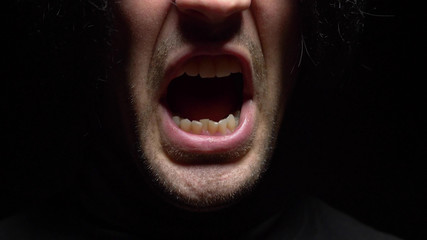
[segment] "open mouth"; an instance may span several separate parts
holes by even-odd
[[[185,151],[198,152],[213,152],[230,151],[247,142],[253,132],[254,122],[254,106],[252,102],[251,79],[250,68],[234,55],[220,55],[218,56],[197,56],[187,60],[176,70],[175,77],[169,83],[161,100],[163,135],[168,143]]]
[[[187,62],[181,70],[182,74],[178,77],[172,80],[167,89],[167,105],[172,113],[175,124],[184,131],[189,133],[201,135],[225,135],[234,132],[239,123],[240,112],[243,100],[243,78],[240,65],[236,58],[229,56],[223,56],[213,57],[204,56],[194,58]]]

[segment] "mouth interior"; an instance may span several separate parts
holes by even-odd
[[[175,115],[192,120],[209,119],[213,121],[218,121],[225,118],[230,114],[233,114],[241,109],[243,98],[243,75],[240,73],[234,73],[226,77],[201,78],[200,76],[189,76],[185,74],[172,80],[172,81],[168,87],[166,100],[171,112]]]

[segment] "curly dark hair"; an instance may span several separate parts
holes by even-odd
[[[363,24],[364,13],[363,9],[365,4],[363,0],[330,0],[326,1],[310,0],[306,1],[302,0],[303,26],[304,38],[306,45],[307,54],[310,56],[316,65],[328,57],[326,56],[337,51],[349,53],[354,45],[358,43],[358,36],[363,31],[364,23]]]

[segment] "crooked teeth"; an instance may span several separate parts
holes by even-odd
[[[191,128],[192,122],[188,119],[184,119],[180,121],[180,128],[185,131],[188,132],[190,132],[192,128],[192,126]]]
[[[203,124],[199,121],[197,121],[193,120],[191,124],[191,132],[195,133],[196,134],[201,134],[202,132]]]
[[[214,134],[212,133],[216,133],[218,129],[218,122],[215,122],[211,120],[209,120],[208,127],[208,132]]]
[[[197,57],[193,59],[186,63],[180,73],[180,75],[186,74],[189,76],[199,76],[203,78],[226,77],[233,73],[240,73],[241,69],[240,64],[236,58],[231,56],[200,56],[202,57]]]
[[[188,119],[181,119],[180,117],[176,116],[173,117],[173,120],[177,126],[178,126],[183,130],[190,133],[201,135],[225,135],[234,131],[238,125],[239,119],[230,113],[228,117],[217,122],[207,119],[202,119],[199,121],[193,120],[192,122]]]

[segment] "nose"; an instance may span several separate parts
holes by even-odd
[[[234,14],[245,10],[249,8],[251,4],[251,0],[175,0],[175,4],[180,11],[188,15],[195,16],[212,23],[220,23],[226,20],[230,16]]]

